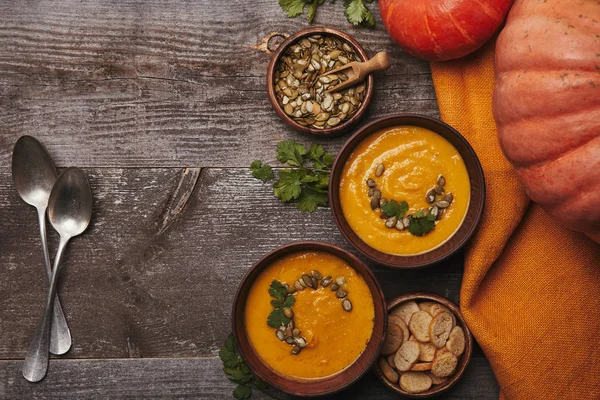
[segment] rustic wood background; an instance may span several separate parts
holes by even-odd
[[[229,330],[232,295],[245,271],[263,254],[288,242],[307,239],[321,240],[349,248],[334,225],[327,208],[310,215],[276,201],[269,187],[251,177],[247,166],[256,158],[277,165],[274,148],[279,140],[292,138],[308,144],[309,138],[298,135],[279,120],[268,102],[264,83],[268,56],[259,47],[271,32],[291,33],[307,26],[304,18],[286,19],[275,0],[152,0],[26,1],[0,0],[0,283],[0,399],[67,398],[229,398],[234,385],[225,378],[217,354]],[[59,289],[75,344],[67,356],[51,360],[48,377],[39,384],[28,384],[21,376],[20,367],[44,304],[46,283],[34,209],[22,202],[13,187],[10,168],[11,151],[19,135],[33,135],[44,143],[59,167],[80,166],[88,173],[95,198],[93,223],[84,235],[71,241]],[[376,78],[374,100],[364,120],[392,113],[406,112],[439,115],[428,64],[404,54],[386,35],[374,3],[376,29],[354,28],[344,20],[342,2],[321,7],[315,21],[353,34],[371,55],[384,49],[392,56],[392,68]],[[440,265],[416,272],[398,272],[373,267],[388,297],[416,290],[435,292],[458,302],[462,273],[462,254]],[[499,390],[490,366],[478,348],[464,379],[444,399],[497,399]],[[396,397],[370,375],[338,398],[392,399]],[[320,141],[328,150],[337,151],[345,137]],[[57,237],[50,227],[50,249],[56,250]]]

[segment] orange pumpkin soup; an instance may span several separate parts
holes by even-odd
[[[374,324],[374,305],[371,293],[366,283],[358,273],[342,259],[324,252],[297,252],[284,257],[274,262],[260,274],[250,289],[245,308],[245,325],[250,343],[263,362],[279,375],[300,379],[311,379],[327,377],[338,373],[351,365],[365,349],[371,337]],[[295,300],[292,307],[294,326],[302,332],[298,336],[305,339],[306,344],[296,356],[291,353],[293,344],[289,344],[277,337],[277,330],[267,324],[267,318],[274,309],[271,303],[273,299],[268,290],[274,280],[293,286],[299,278],[316,270],[321,274],[324,279],[318,281],[316,290],[310,287],[294,291]],[[345,283],[337,290],[343,290],[348,293],[344,299],[338,298],[331,288],[342,276]],[[341,303],[346,299],[352,303],[351,311],[345,310]],[[326,277],[332,277],[332,282],[323,287]]]
[[[430,251],[443,244],[458,230],[467,212],[470,196],[470,186],[468,173],[462,158],[454,146],[441,136],[427,129],[414,126],[399,126],[382,130],[363,140],[354,150],[346,162],[340,183],[340,200],[344,216],[353,231],[368,245],[382,252],[397,255],[414,255]],[[451,204],[442,210],[432,230],[422,236],[414,236],[409,229],[395,226],[386,226],[386,219],[382,219],[380,209],[372,210],[368,180],[373,179],[372,185],[381,192],[381,198],[407,203],[408,207],[407,215],[422,210],[431,210],[434,205],[426,202],[426,195],[436,183],[442,174],[445,181],[442,194],[436,194],[436,200],[442,200],[446,194],[451,193],[453,197]],[[377,170],[381,163],[385,167],[384,172],[378,175]]]

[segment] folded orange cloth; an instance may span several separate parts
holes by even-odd
[[[512,168],[503,156],[498,142],[492,112],[491,96],[494,83],[493,56],[493,42],[474,54],[459,60],[431,63],[433,79],[442,119],[462,133],[477,152],[485,172],[487,192],[486,205],[480,227],[467,249],[461,296],[461,310],[468,324],[489,360],[501,387],[501,399],[551,400],[556,399],[600,399],[600,246],[581,234],[566,230],[551,219],[536,205],[529,202]]]

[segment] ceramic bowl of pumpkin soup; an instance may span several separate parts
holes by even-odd
[[[364,126],[347,141],[338,155],[332,169],[330,185],[330,204],[335,221],[343,235],[355,248],[375,262],[397,268],[414,268],[436,263],[446,258],[462,247],[474,232],[482,214],[485,197],[485,184],[482,168],[472,147],[456,130],[439,120],[423,116],[406,114],[380,118]]]
[[[282,247],[268,254],[255,264],[243,280],[236,294],[233,312],[233,329],[239,351],[253,373],[272,386],[292,395],[315,396],[330,394],[346,388],[368,371],[376,360],[384,335],[387,319],[385,302],[382,291],[373,274],[365,264],[347,251],[328,244],[315,242],[299,242]]]

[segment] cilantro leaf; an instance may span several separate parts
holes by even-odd
[[[412,215],[409,226],[409,232],[416,236],[423,236],[432,231],[435,227],[435,216],[431,214],[426,215],[428,216],[423,216],[423,211],[419,210]],[[418,212],[419,217],[415,217]]]
[[[323,146],[319,144],[315,144],[313,143],[310,148],[308,154],[309,158],[314,161],[319,161],[322,156],[323,156],[325,152]]]
[[[237,383],[245,383],[249,382],[252,378],[252,375],[245,372],[240,369],[234,368],[224,368],[223,370],[230,380],[231,380]]]
[[[303,13],[305,5],[305,0],[279,0],[279,4],[284,11],[285,11],[288,18],[293,18]]]
[[[292,307],[295,302],[295,296],[293,295],[289,295],[285,300],[283,304],[283,307],[289,308]]]
[[[312,24],[313,21],[316,14],[317,7],[318,5],[317,0],[312,0],[312,2],[309,7],[307,14],[308,23],[311,24]]]
[[[297,200],[297,208],[302,211],[314,212],[318,206],[327,206],[328,202],[328,198],[327,191],[319,190],[315,189],[311,187],[306,187],[299,196]]]
[[[235,342],[233,337],[233,333],[231,331],[230,333],[226,339],[225,346],[226,349],[232,351],[232,352],[236,352],[237,350],[235,346]]]
[[[257,389],[262,390],[268,389],[266,388],[268,387],[267,385],[264,381],[259,378],[255,376],[254,379],[254,384]]]
[[[329,186],[329,180],[330,176],[329,173],[319,173],[317,174],[318,180],[318,182],[314,185],[315,189],[328,191],[327,190]]]
[[[331,152],[326,152],[322,146],[318,144],[312,144],[309,150],[308,155],[309,159],[313,161],[314,167],[317,169],[323,169],[327,168],[331,166],[333,162],[333,156]]]
[[[289,322],[289,318],[285,317],[285,316],[282,309],[274,309],[269,315],[267,318],[267,323],[270,327],[274,328],[278,328],[283,325],[285,325]]]
[[[387,214],[390,217],[394,216],[398,218],[403,218],[409,208],[407,202],[403,201],[399,203],[394,200],[391,200],[381,207],[381,210]]]
[[[327,152],[323,155],[322,160],[322,162],[325,167],[331,167],[333,163],[333,155],[331,152]]]
[[[273,280],[270,285],[269,292],[270,295],[274,298],[281,301],[282,303],[287,293],[287,289],[286,288],[282,283],[277,280]]]
[[[252,391],[250,387],[248,386],[243,385],[239,385],[234,389],[233,393],[233,397],[238,400],[243,400],[248,399],[252,396]]]
[[[301,185],[302,173],[297,170],[288,169],[279,171],[279,179],[275,183],[273,188],[275,196],[284,202],[288,202],[299,197],[302,190]]]
[[[287,163],[292,166],[301,167],[304,161],[303,156],[307,154],[307,150],[305,146],[297,143],[293,140],[288,140],[279,142],[277,150],[277,159],[282,163]]]
[[[271,306],[276,309],[277,308],[283,308],[283,302],[280,300],[272,300],[271,302]]]
[[[252,176],[264,182],[265,182],[274,178],[274,173],[273,175],[272,167],[268,165],[263,165],[260,160],[254,160],[251,165]]]
[[[364,0],[345,0],[344,4],[345,10],[345,14],[348,21],[354,25],[358,25],[362,24],[368,26],[374,26],[374,20],[373,16],[371,12],[364,4]]]

